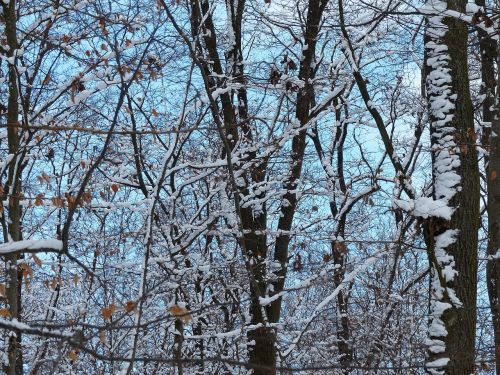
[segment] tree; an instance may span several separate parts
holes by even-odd
[[[17,27],[16,4],[14,0],[9,2],[2,2],[8,48],[7,53],[9,66],[8,71],[8,103],[5,115],[7,121],[8,143],[9,154],[13,156],[8,169],[7,180],[2,192],[2,200],[8,199],[8,215],[3,211],[3,230],[4,238],[18,241],[22,241],[21,224],[21,208],[20,204],[22,184],[23,151],[20,145],[20,138],[18,125],[19,115],[19,101],[18,72],[16,68],[17,58],[17,52],[19,48],[16,31]],[[9,308],[8,313],[11,317],[19,320],[21,316],[21,288],[22,274],[17,266],[19,253],[13,253],[6,256],[6,295]],[[4,370],[10,375],[22,373],[23,364],[21,346],[21,331],[17,330],[8,340],[8,365]]]
[[[0,318],[3,370],[8,373],[197,374],[274,374],[282,372],[350,373],[470,373],[480,365],[486,368],[494,356],[487,312],[480,304],[487,299],[484,278],[476,278],[480,197],[494,224],[494,177],[479,190],[479,160],[492,142],[487,167],[490,178],[495,164],[494,133],[479,125],[484,134],[476,140],[472,116],[493,119],[495,65],[492,54],[479,54],[485,89],[479,94],[477,50],[490,51],[494,17],[463,3],[378,2],[309,0],[285,1],[120,1],[20,0],[2,3],[0,50],[0,166],[4,242],[0,247],[4,267],[0,275]],[[490,294],[495,302],[494,229],[490,229]]]
[[[425,222],[425,235],[431,270],[430,300],[429,359],[429,373],[446,373],[455,374],[472,372],[474,368],[476,317],[477,255],[478,247],[479,211],[479,174],[472,104],[469,89],[467,58],[467,26],[463,21],[450,17],[443,17],[438,13],[449,11],[465,12],[465,2],[430,2],[429,6],[435,14],[429,16],[426,33],[426,73],[428,105],[431,124],[431,143],[433,150],[433,199],[443,201],[449,208],[432,214]]]

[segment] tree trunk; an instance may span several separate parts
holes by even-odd
[[[15,54],[19,48],[16,33],[17,22],[16,13],[16,0],[11,0],[8,4],[2,3],[4,16],[7,41],[9,47],[8,56],[14,58],[9,65],[9,93],[7,113],[7,125],[9,154],[14,156],[11,160],[9,167],[7,181],[4,188],[4,197],[8,202],[8,227],[5,241],[21,241],[21,208],[20,204],[21,182],[21,165],[19,151],[19,130],[18,126],[19,104],[19,96]],[[14,319],[21,320],[21,287],[22,275],[17,266],[19,255],[15,253],[5,257],[6,265],[7,284],[6,289],[10,315]],[[21,333],[18,329],[10,333],[8,352],[8,364],[5,369],[8,375],[19,375],[23,373],[21,345]]]
[[[287,179],[284,184],[286,192],[283,197],[284,204],[280,207],[281,214],[278,223],[278,231],[284,234],[277,236],[274,251],[274,260],[280,264],[280,269],[275,272],[276,279],[272,284],[272,295],[280,293],[284,288],[287,272],[290,237],[287,233],[291,230],[294,216],[297,207],[298,201],[295,191],[302,172],[302,167],[305,149],[306,130],[302,130],[292,139],[291,156],[291,165]],[[304,87],[300,89],[297,95],[296,117],[302,127],[310,122],[310,110],[314,100],[314,89],[312,82],[314,71],[311,67],[315,59],[316,45],[323,13],[329,0],[309,0],[304,38],[304,44],[308,48],[304,48],[299,70],[299,79],[304,82]],[[270,304],[268,311],[268,318],[271,323],[276,323],[280,321],[282,297],[279,297]],[[270,361],[276,357],[276,349],[274,343],[266,340],[267,347],[258,350],[262,353],[272,351],[272,355],[265,358]],[[273,369],[255,371],[254,375],[273,375],[277,372]],[[264,337],[275,337],[268,334]]]
[[[429,16],[426,35],[426,62],[427,96],[430,114],[434,191],[434,198],[445,201],[454,210],[450,220],[444,217],[431,217],[425,220],[425,234],[431,270],[430,301],[430,321],[427,371],[432,374],[469,374],[474,372],[476,313],[477,257],[479,218],[479,176],[472,103],[470,97],[467,58],[467,25],[462,21],[442,16]],[[439,1],[431,2],[437,14],[445,8],[464,13],[466,2],[462,0],[452,0],[447,3]]]
[[[500,101],[498,97],[500,85],[500,76],[497,71],[496,93],[497,92],[496,104],[494,98],[495,89],[493,56],[497,55],[497,68],[500,63],[500,52],[497,45],[493,45],[493,40],[480,32],[480,41],[482,64],[483,83],[488,93],[483,104],[483,122],[491,121],[491,131],[487,132],[487,149],[489,153],[486,169],[488,196],[488,254],[489,258],[487,262],[487,283],[494,330],[495,361],[497,374],[500,373],[500,175]],[[495,105],[494,112],[490,109]]]
[[[175,328],[176,332],[174,334],[174,357],[176,361],[177,373],[179,375],[183,375],[182,351],[182,347],[184,339],[184,335],[183,333],[184,329],[184,325],[181,319],[175,319]]]
[[[500,259],[499,255],[500,249],[500,177],[497,177],[500,172],[500,137],[496,135],[490,138],[490,156],[487,170],[488,186],[488,254],[490,257],[487,264],[487,280],[491,311],[494,328],[495,346],[495,354],[497,373],[500,369]],[[500,119],[498,115],[492,123],[492,133],[500,134]]]
[[[498,77],[499,81],[495,83],[495,58],[499,53],[497,42],[484,30],[478,27],[477,31],[479,42],[481,60],[482,88],[481,92],[485,97],[482,104],[482,147],[490,152],[485,157],[485,167],[487,180],[488,208],[488,243],[487,252],[489,257],[486,271],[488,291],[494,331],[495,361],[498,374],[500,370],[500,260],[497,254],[500,249],[500,181],[497,175],[500,170],[500,141],[498,136],[500,129],[500,110],[498,100],[495,102],[495,86],[500,87],[500,76]],[[484,0],[476,0],[476,4],[484,9],[486,4]]]
[[[249,361],[255,375],[271,375],[276,373],[276,359],[275,332],[267,323],[277,323],[280,319],[281,297],[265,308],[260,305],[260,300],[268,291],[269,282],[266,272],[266,264],[268,252],[266,232],[267,224],[267,212],[264,204],[260,214],[254,214],[252,207],[240,207],[241,225],[244,232],[241,240],[250,279],[250,308],[251,324],[261,326],[248,332],[249,348]],[[297,98],[296,116],[301,126],[306,125],[310,119],[309,113],[314,96],[314,91],[311,83],[314,73],[311,67],[315,57],[316,40],[318,36],[320,21],[328,0],[309,0],[309,4],[304,39],[307,46],[300,66],[299,77],[304,83],[304,88],[300,89]],[[192,3],[191,12],[192,35],[196,37],[202,31],[204,46],[198,43],[196,48],[202,57],[204,50],[211,64],[200,59],[204,76],[207,93],[227,83],[217,81],[224,73],[218,51],[215,27],[206,0],[197,0]],[[253,139],[248,117],[246,90],[242,87],[237,90],[238,112],[236,112],[228,92],[220,94],[221,111],[226,135],[231,149],[225,152],[230,152],[240,137],[242,142],[251,144]],[[294,214],[298,201],[294,191],[301,174],[305,145],[306,130],[302,131],[292,139],[291,166],[288,179],[285,183],[286,192],[283,198],[286,203],[282,205],[278,229],[287,232],[291,229]],[[241,27],[245,0],[226,3],[231,22],[234,42],[226,54],[231,77],[235,82],[243,83],[243,60],[241,48]],[[289,234],[285,234],[278,237],[276,241],[274,259],[281,264],[281,268],[276,274],[276,280],[273,284],[273,293],[279,293],[284,287],[288,257]],[[266,162],[256,160],[256,152],[249,152],[244,161],[254,163],[249,174],[241,174],[244,182],[238,185],[238,193],[244,196],[248,195],[250,184],[262,182],[266,174]],[[217,108],[212,108],[212,113],[217,117],[219,112]],[[238,166],[231,166],[236,170]]]

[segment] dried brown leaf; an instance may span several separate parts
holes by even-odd
[[[42,266],[42,261],[36,254],[32,254],[32,257],[35,263],[40,267]]]
[[[103,344],[105,344],[106,340],[106,335],[104,330],[99,330],[98,334],[100,342]]]
[[[497,172],[496,170],[492,170],[490,174],[490,181],[495,181],[497,178]]]
[[[110,320],[111,316],[117,311],[117,306],[113,304],[110,304],[110,305],[106,307],[101,310],[101,313],[105,321],[106,321]]]
[[[0,308],[0,317],[9,318],[11,316],[10,312],[8,308]]]
[[[135,301],[128,301],[125,306],[125,310],[126,312],[130,312],[135,309],[136,305],[137,305]]]
[[[71,350],[68,354],[68,358],[73,362],[77,360],[78,356],[78,354],[75,350]]]
[[[188,310],[184,307],[178,305],[174,305],[170,307],[170,310],[171,314],[180,319],[185,323],[192,321],[192,317]]]

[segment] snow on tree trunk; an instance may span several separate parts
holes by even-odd
[[[428,352],[427,371],[432,374],[466,374],[474,372],[474,360],[476,312],[477,256],[479,217],[479,180],[476,143],[473,120],[473,112],[469,89],[467,58],[467,28],[466,23],[440,15],[447,10],[465,11],[465,1],[430,1],[425,9],[433,12],[427,19],[426,42],[426,76],[428,105],[430,117],[433,171],[433,198],[446,201],[453,210],[450,221],[434,216],[425,220],[425,234],[431,268],[429,314]]]

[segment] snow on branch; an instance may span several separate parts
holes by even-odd
[[[63,247],[62,241],[55,239],[44,239],[40,240],[24,240],[12,242],[5,243],[0,245],[0,255],[6,255],[15,253],[26,252],[58,252],[62,251]]]
[[[448,204],[447,200],[439,199],[435,200],[430,197],[420,197],[416,199],[408,201],[404,200],[397,199],[393,198],[393,207],[402,209],[407,212],[411,212],[415,217],[420,217],[425,219],[431,217],[438,217],[442,218],[446,220],[450,220],[454,210]]]

